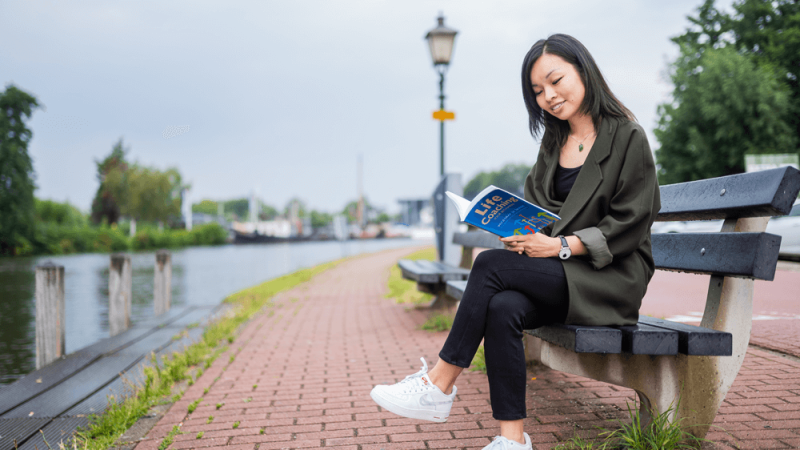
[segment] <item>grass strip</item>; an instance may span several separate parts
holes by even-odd
[[[192,369],[201,374],[203,369],[209,368],[216,358],[229,349],[226,345],[234,341],[237,330],[264,307],[273,307],[272,298],[277,294],[307,281],[316,275],[339,264],[343,259],[295,272],[238,292],[226,298],[223,302],[235,305],[226,316],[210,324],[203,333],[202,339],[188,347],[182,352],[175,352],[159,359],[152,356],[153,365],[144,368],[145,379],[142,384],[131,386],[133,392],[119,402],[109,397],[109,406],[103,414],[89,416],[89,427],[76,433],[73,439],[73,447],[88,450],[108,448],[153,406],[178,401],[183,393],[172,395],[172,389],[179,382],[191,379]],[[161,444],[171,440],[180,430],[174,429]]]
[[[395,263],[390,269],[390,274],[388,284],[388,293],[384,296],[387,298],[393,298],[398,303],[409,303],[415,305],[427,303],[433,299],[433,295],[417,291],[416,283],[412,281],[403,279],[401,270]],[[433,246],[413,253],[402,259],[417,260],[423,259],[426,260],[436,260],[436,250]]]
[[[599,442],[583,438],[577,434],[571,439],[557,446],[554,450],[603,450],[612,449],[655,450],[697,449],[704,443],[710,441],[696,437],[683,430],[680,423],[685,419],[672,420],[678,408],[672,405],[663,413],[650,412],[652,419],[649,424],[643,425],[639,411],[633,404],[627,403],[627,411],[630,422],[617,419],[619,427],[613,431],[601,427],[602,432],[598,434]]]

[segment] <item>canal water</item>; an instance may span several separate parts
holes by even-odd
[[[16,258],[0,258],[0,386],[10,383],[35,369],[35,267],[49,260],[65,267],[66,352],[70,353],[108,337],[108,292],[109,254],[79,254],[74,255]],[[267,280],[307,267],[349,256],[401,247],[430,244],[432,242],[407,239],[387,239],[341,242],[332,241],[274,244],[232,245],[180,249],[172,251],[172,305],[216,305],[228,295]],[[153,316],[153,287],[155,252],[132,253],[132,323]]]

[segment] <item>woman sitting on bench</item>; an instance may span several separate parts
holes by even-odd
[[[535,43],[524,59],[522,74],[523,97],[529,113],[530,130],[535,139],[544,131],[538,157],[525,182],[525,198],[562,218],[539,233],[501,238],[507,249],[483,251],[476,260],[450,332],[435,366],[428,372],[424,358],[422,370],[393,385],[376,385],[370,396],[383,408],[405,417],[445,422],[456,394],[455,380],[470,363],[483,339],[493,415],[500,423],[501,434],[486,449],[531,449],[530,437],[524,432],[526,368],[522,338],[524,330],[554,323],[590,325],[636,325],[639,307],[654,270],[649,230],[660,208],[659,191],[653,158],[644,131],[630,111],[613,95],[588,50],[574,38],[560,33]]]

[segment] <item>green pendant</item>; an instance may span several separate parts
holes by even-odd
[[[584,147],[583,144],[579,144],[579,152],[583,150]]]

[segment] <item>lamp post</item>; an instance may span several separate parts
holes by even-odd
[[[444,16],[440,13],[438,19],[438,23],[437,27],[429,31],[426,36],[434,66],[440,77],[439,85],[440,89],[440,111],[441,115],[438,118],[434,113],[434,117],[440,119],[440,175],[444,176],[444,121],[448,118],[453,118],[451,113],[448,117],[444,112],[445,105],[444,86],[445,74],[449,65],[457,31],[446,27],[444,24]]]

